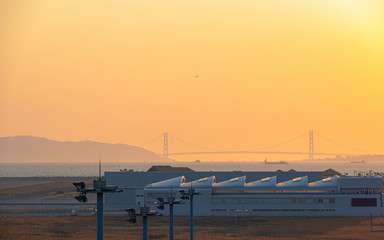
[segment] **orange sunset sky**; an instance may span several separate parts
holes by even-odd
[[[282,142],[308,132],[310,129],[341,144],[370,153],[384,154],[384,1],[358,0],[267,0],[262,1],[250,0],[233,1],[225,0],[43,0],[0,0],[0,136],[32,135],[63,141],[78,141],[89,140],[140,146],[166,131],[171,135],[192,143],[218,150],[253,150]],[[264,160],[265,155],[194,156],[174,157],[180,160]],[[328,142],[315,135],[315,152],[332,152],[363,153]],[[277,150],[308,151],[308,137],[303,137],[289,144],[272,149]],[[169,138],[169,152],[198,151],[202,150]],[[144,147],[155,152],[162,152],[161,138]],[[286,156],[272,155],[269,159],[285,159]],[[295,156],[300,160],[307,156]]]

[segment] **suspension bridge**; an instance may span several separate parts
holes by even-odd
[[[163,153],[159,154],[166,160],[171,156],[180,155],[194,155],[217,154],[270,154],[293,155],[308,155],[308,160],[313,160],[315,156],[358,156],[363,154],[350,153],[320,152],[314,152],[314,134],[319,137],[342,147],[346,148],[366,154],[370,153],[363,151],[350,147],[346,146],[314,132],[313,130],[309,130],[308,147],[308,151],[270,151],[266,149],[268,149],[277,147],[294,141],[307,135],[307,133],[302,134],[296,137],[286,141],[270,146],[253,150],[237,151],[225,151],[204,147],[185,141],[174,136],[172,138],[189,145],[203,149],[210,150],[208,151],[184,152],[168,152],[168,146],[169,136],[167,132],[164,132],[162,136],[159,136],[152,140],[140,146],[142,147],[145,146],[163,137]]]

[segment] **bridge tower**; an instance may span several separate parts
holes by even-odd
[[[168,160],[168,133],[166,132],[164,132],[164,141],[163,145],[164,143],[163,150],[163,158],[164,162],[166,160]]]
[[[309,160],[313,160],[314,158],[314,147],[313,134],[313,130],[309,130]]]

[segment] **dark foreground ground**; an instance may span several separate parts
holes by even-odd
[[[366,217],[237,217],[235,223],[235,217],[195,217],[195,239],[209,240],[212,239],[235,239],[235,234],[237,239],[243,240],[248,239],[384,239],[384,232],[370,232],[370,219]],[[92,216],[83,217],[77,216],[72,217],[6,217],[0,218],[0,239],[14,240],[25,239],[96,239],[96,217]],[[138,223],[132,225],[125,221],[126,217],[113,217],[109,216],[104,218],[104,239],[141,239],[142,233],[141,219],[138,218]],[[168,230],[169,217],[154,217],[149,220],[149,239],[169,239]],[[188,217],[175,217],[174,239],[189,239],[189,221]],[[377,227],[373,228],[379,230],[384,230],[384,227]],[[376,222],[382,219],[375,219]]]
[[[93,178],[0,178],[0,239],[8,240],[39,239],[49,240],[62,239],[96,239],[96,216],[91,216],[93,206],[79,204],[72,196],[77,194],[74,190],[72,183],[81,180],[91,185]],[[195,222],[195,240],[215,240],[235,239],[240,240],[255,239],[384,239],[384,232],[371,232],[370,217],[235,217],[196,217]],[[104,216],[104,239],[141,239],[142,233],[141,217],[134,225],[128,223],[124,213],[120,216]],[[169,217],[152,217],[149,221],[149,239],[169,239]],[[189,217],[175,217],[174,238],[180,240],[189,239]],[[375,218],[373,223],[384,224],[384,218]],[[70,216],[73,209],[77,209],[79,216]],[[93,194],[89,194],[89,202],[95,202]],[[376,226],[373,230],[384,230],[384,226]]]

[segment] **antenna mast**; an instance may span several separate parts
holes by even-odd
[[[101,161],[99,158],[99,180],[101,180]]]

